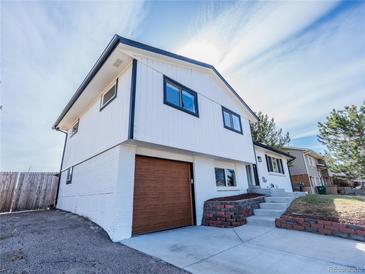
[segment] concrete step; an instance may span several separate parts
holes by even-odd
[[[271,217],[255,216],[251,216],[247,218],[247,223],[250,224],[258,225],[263,226],[270,226],[275,227],[275,217]]]
[[[306,194],[305,192],[272,192],[271,195],[273,197],[291,197],[295,198],[303,196],[307,195]]]
[[[286,197],[278,196],[274,196],[272,197],[265,197],[265,201],[268,202],[272,203],[276,202],[281,203],[291,203],[291,201],[295,198],[291,197]]]
[[[286,210],[269,209],[265,209],[262,208],[258,209],[254,209],[254,214],[255,216],[272,217],[280,217],[285,211]]]
[[[281,203],[275,202],[273,203],[269,202],[265,202],[260,204],[260,207],[264,209],[277,209],[286,210],[289,204],[290,203]]]

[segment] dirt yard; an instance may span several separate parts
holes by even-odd
[[[79,216],[61,211],[43,211],[39,212],[20,213],[0,215],[0,273],[38,273],[65,273],[69,274],[90,273],[188,273],[165,262],[118,243],[112,243],[105,232],[97,225]]]

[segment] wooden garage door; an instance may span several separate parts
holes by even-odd
[[[141,156],[136,156],[134,197],[133,220],[133,235],[191,225],[193,224],[192,204],[191,183],[191,172],[189,163],[154,158]]]

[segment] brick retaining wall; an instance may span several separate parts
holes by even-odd
[[[264,196],[257,197],[243,200],[231,201],[206,201],[204,204],[204,208],[202,224],[206,226],[212,226],[225,228],[226,227],[235,227],[240,226],[246,223],[246,218],[254,214],[253,209],[260,208],[260,203],[265,201]]]
[[[365,226],[356,225],[341,223],[334,221],[324,220],[312,217],[308,217],[304,216],[284,214],[279,218],[276,219],[275,223],[277,227],[282,228],[301,231],[305,231],[325,235],[330,235],[345,238],[361,241],[365,241]]]

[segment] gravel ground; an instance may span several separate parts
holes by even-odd
[[[73,214],[57,210],[55,211],[43,211],[0,215],[0,274],[7,273],[66,273],[70,274],[89,273],[188,273],[165,262],[147,255],[118,243],[111,242],[106,233],[100,227],[88,220]]]

